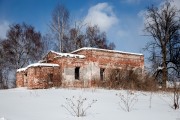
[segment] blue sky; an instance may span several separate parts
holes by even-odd
[[[160,6],[164,0],[0,0],[0,36],[1,38],[5,37],[5,34],[8,28],[8,25],[14,23],[20,23],[24,22],[33,25],[37,31],[39,31],[43,34],[48,33],[48,28],[47,24],[51,21],[51,13],[55,6],[59,3],[63,3],[70,11],[71,21],[79,20],[83,20],[87,23],[92,25],[94,24],[98,24],[101,30],[107,32],[108,41],[114,42],[117,50],[125,51],[130,52],[141,52],[143,53],[142,49],[150,38],[143,36],[144,33],[142,32],[143,28],[143,17],[141,13],[146,10],[147,6],[152,5]],[[176,4],[180,6],[180,0],[174,0]]]

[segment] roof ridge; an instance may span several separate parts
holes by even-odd
[[[109,52],[113,52],[126,54],[137,55],[143,56],[143,54],[139,53],[127,52],[115,50],[104,49],[100,48],[86,47],[82,47],[84,48],[81,48],[71,52],[72,53],[73,53],[83,50],[96,50]]]
[[[77,54],[67,53],[60,53],[53,51],[49,51],[56,54],[60,56],[69,57],[75,57],[75,58],[77,57],[82,58],[86,58],[84,57],[86,56]],[[58,57],[58,56],[57,55],[57,57]]]
[[[17,72],[24,71],[29,68],[31,67],[42,66],[50,66],[55,67],[60,65],[53,63],[32,63],[34,64],[30,64],[26,67],[17,69]]]

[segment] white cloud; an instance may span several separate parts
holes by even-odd
[[[5,38],[6,37],[6,33],[9,28],[9,23],[6,21],[0,21],[0,38]]]
[[[112,5],[111,7],[108,3],[99,3],[96,5],[91,7],[88,11],[88,13],[86,17],[85,18],[84,22],[92,25],[98,25],[102,31],[106,31],[106,32],[114,25],[118,23],[118,19],[114,13],[112,9]]]

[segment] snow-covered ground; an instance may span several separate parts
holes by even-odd
[[[137,95],[137,100],[134,106],[130,112],[125,111],[120,107],[124,107],[122,102],[119,106],[120,98],[116,94],[120,93],[126,97],[126,91],[122,90],[115,90],[93,89],[52,89],[32,90],[28,90],[24,88],[15,88],[17,89],[0,90],[0,120],[180,120],[180,110],[174,110],[169,106],[171,99],[170,97],[163,93],[157,92],[159,93],[153,93],[152,98],[151,105],[150,109],[150,93],[144,92],[133,92],[132,96],[133,95]],[[87,99],[86,102],[89,103],[93,100],[98,100],[91,107],[91,108],[87,110],[86,116],[82,117],[76,117],[71,115],[62,105],[66,105],[65,103],[67,102],[66,98],[71,98],[74,97],[78,97],[80,96]]]

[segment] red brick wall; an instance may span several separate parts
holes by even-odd
[[[16,75],[16,86],[19,87],[24,87],[24,71],[20,71],[22,72],[17,72]]]
[[[112,52],[96,50],[82,50],[75,53],[78,54],[84,55],[86,56],[86,60],[89,61],[98,62],[98,63],[100,67],[116,67],[114,68],[121,67],[119,68],[124,67],[124,68],[128,66],[129,67],[133,67],[133,68],[135,67],[143,69],[144,67],[144,56],[142,55],[129,54],[123,53]]]
[[[47,67],[44,66],[40,67],[32,67],[28,68],[27,77],[28,75],[28,88],[46,88],[60,86],[61,84],[61,76],[59,67]],[[51,82],[49,76],[51,74],[53,75],[52,80]]]
[[[53,63],[58,64],[59,64],[60,68],[63,68],[61,69],[62,77],[62,86],[65,87],[79,87],[77,86],[81,87],[83,83],[81,82],[83,81],[75,80],[74,71],[76,66],[77,67],[81,67],[81,70],[85,65],[85,61],[87,60],[83,59],[76,58],[66,57],[62,57],[54,59]],[[65,72],[69,71],[70,70],[71,75],[70,73],[70,75]],[[80,72],[80,79],[82,80],[81,78],[82,74]]]
[[[46,60],[47,63],[49,63],[53,62],[54,59],[57,55],[54,53],[50,52],[42,59]]]
[[[37,67],[37,66],[35,67],[31,67],[29,68],[25,71],[17,72],[16,75],[16,83],[17,87],[27,87],[32,89],[39,88],[43,88],[56,87],[61,86],[61,75],[60,71],[61,72],[59,67],[49,67],[43,66]],[[52,74],[52,81],[50,81],[49,75]],[[25,74],[26,72],[26,76]]]

